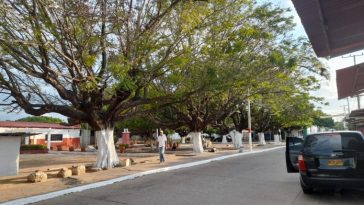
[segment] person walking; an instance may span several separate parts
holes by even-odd
[[[166,136],[161,129],[160,134],[157,138],[159,149],[160,159],[160,163],[164,163],[165,162],[165,158],[164,154],[166,146],[167,140]]]

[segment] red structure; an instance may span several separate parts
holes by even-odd
[[[80,125],[71,126],[67,126],[58,124],[50,123],[28,122],[22,122],[0,121],[0,133],[11,132],[23,132],[29,134],[29,136],[22,137],[22,144],[35,144],[48,145],[47,139],[50,137],[51,142],[50,144],[51,148],[55,150],[60,145],[62,149],[66,150],[70,147],[76,148],[80,147]]]
[[[124,132],[122,134],[122,144],[130,144],[130,131],[129,133],[128,129],[124,129]]]

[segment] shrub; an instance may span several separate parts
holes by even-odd
[[[119,146],[127,148],[129,147],[129,144],[122,144]]]
[[[45,145],[41,145],[36,144],[32,145],[21,145],[20,150],[46,150],[47,148],[47,146]]]

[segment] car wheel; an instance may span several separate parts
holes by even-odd
[[[303,180],[300,180],[300,184],[303,192],[305,194],[309,194],[313,193],[313,188],[304,184],[302,181]]]

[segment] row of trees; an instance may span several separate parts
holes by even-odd
[[[226,126],[230,118],[238,132],[246,127],[246,102],[248,98],[253,101],[253,112],[257,113],[256,129],[266,130],[266,124],[283,127],[310,124],[315,111],[311,100],[320,100],[309,95],[309,90],[318,89],[319,76],[326,76],[326,69],[315,57],[306,39],[294,38],[289,34],[294,25],[291,17],[287,17],[285,9],[275,7],[270,4],[257,4],[252,0],[166,0],[160,1],[138,0],[91,0],[87,1],[69,0],[27,0],[21,1],[5,0],[0,3],[0,90],[3,100],[0,105],[4,106],[9,112],[23,110],[30,115],[40,115],[52,112],[58,113],[70,118],[70,123],[87,123],[95,130],[99,149],[96,166],[109,169],[119,163],[114,146],[113,131],[116,123],[137,116],[150,119],[155,124],[175,129],[186,125],[192,133],[196,147],[201,146],[200,132],[208,126]]]

